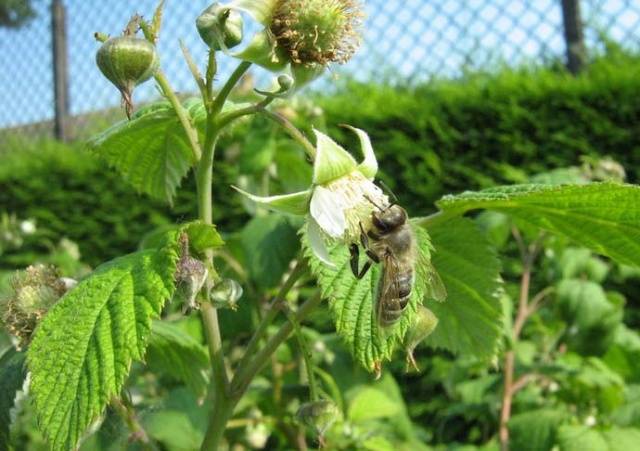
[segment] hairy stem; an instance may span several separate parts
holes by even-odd
[[[167,79],[162,71],[158,70],[154,77],[164,95],[172,105],[185,132],[188,139],[193,156],[195,162],[199,161],[202,153],[198,138],[197,130],[190,120],[187,112],[172,89]]]

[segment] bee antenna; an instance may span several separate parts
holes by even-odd
[[[391,199],[391,206],[395,204],[398,204],[398,199],[394,192],[380,179],[377,179],[375,183],[379,185],[382,190],[386,192]]]
[[[381,211],[383,211],[386,209],[384,208],[383,208],[378,204],[372,200],[369,196],[365,194],[364,196],[370,203],[376,207]]]

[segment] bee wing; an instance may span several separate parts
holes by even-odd
[[[439,274],[436,269],[430,261],[426,266],[427,283],[426,284],[426,298],[435,300],[441,302],[445,300],[447,296],[447,291],[445,286]]]
[[[391,255],[385,255],[383,258],[383,273],[384,289],[382,292],[381,298],[388,299],[400,299],[400,287],[398,281],[399,266],[397,260]]]
[[[398,303],[397,308],[400,309],[400,288],[397,275],[399,273],[398,262],[392,255],[388,254],[382,257],[383,262],[382,285],[379,294],[376,307],[377,313],[376,311],[378,322],[382,317],[382,309],[391,302]]]

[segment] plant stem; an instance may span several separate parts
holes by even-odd
[[[230,93],[240,79],[246,72],[250,68],[251,64],[250,62],[242,61],[234,71],[230,77],[222,88],[217,95],[212,105],[211,112],[212,115],[217,115],[222,109]]]
[[[197,131],[191,122],[187,112],[172,89],[167,79],[162,71],[158,70],[154,77],[163,93],[172,105],[187,136],[193,154],[194,162],[199,162],[202,152],[198,139]]]
[[[260,341],[262,337],[266,332],[268,327],[273,321],[280,310],[281,305],[284,301],[286,295],[297,281],[305,272],[307,268],[306,262],[301,257],[281,287],[268,309],[249,342],[242,359],[238,365],[238,369],[246,366],[253,357]]]
[[[201,450],[204,451],[217,450],[219,444],[222,439],[226,425],[231,416],[236,405],[243,395],[252,380],[276,350],[288,337],[293,329],[291,322],[286,322],[280,328],[277,333],[268,340],[264,348],[257,353],[246,365],[238,369],[231,385],[231,390],[216,393],[215,402],[209,424]],[[299,323],[305,319],[320,303],[322,299],[319,292],[308,300],[299,308],[294,316],[295,320]]]
[[[243,394],[251,381],[264,365],[280,344],[285,341],[293,330],[293,324],[289,321],[281,326],[277,333],[270,338],[265,345],[246,366],[239,368],[234,377],[231,383],[231,392],[234,394]],[[310,312],[321,303],[322,298],[320,292],[318,292],[303,304],[295,313],[294,318],[298,324],[305,319]]]
[[[302,145],[308,155],[312,160],[315,158],[316,150],[314,145],[305,137],[303,133],[286,118],[280,114],[265,109],[261,109],[260,112],[264,114],[266,117],[280,125],[291,137]]]
[[[309,388],[309,393],[311,401],[317,401],[319,398],[316,380],[314,373],[314,368],[311,353],[301,328],[293,314],[288,308],[288,305],[285,311],[286,311],[287,319],[291,323],[304,361]]]
[[[509,451],[509,432],[508,425],[511,415],[511,410],[513,398],[516,391],[526,384],[526,382],[518,381],[514,383],[515,363],[515,353],[514,348],[517,343],[525,323],[531,311],[529,307],[529,295],[532,269],[536,257],[540,248],[538,241],[532,245],[527,249],[518,230],[514,228],[513,233],[522,254],[523,269],[520,284],[520,290],[518,308],[513,326],[511,341],[509,348],[506,352],[504,358],[504,388],[502,400],[500,419],[499,434],[500,443],[502,451]]]
[[[114,397],[111,401],[112,406],[120,415],[126,423],[128,428],[131,432],[131,439],[140,443],[142,448],[147,451],[155,451],[158,449],[154,445],[146,432],[138,420],[133,409],[120,399],[118,397]]]

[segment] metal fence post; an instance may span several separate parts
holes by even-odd
[[[583,24],[580,11],[580,0],[562,0],[562,7],[564,31],[567,53],[567,67],[571,73],[576,74],[581,70],[584,65],[586,56],[586,50],[584,42]]]
[[[61,0],[52,0],[51,11],[52,53],[54,84],[54,107],[55,111],[54,124],[54,133],[56,138],[63,141],[70,140],[70,135],[68,127],[69,123],[68,119],[69,109],[68,74],[68,66],[66,36],[65,8]]]

